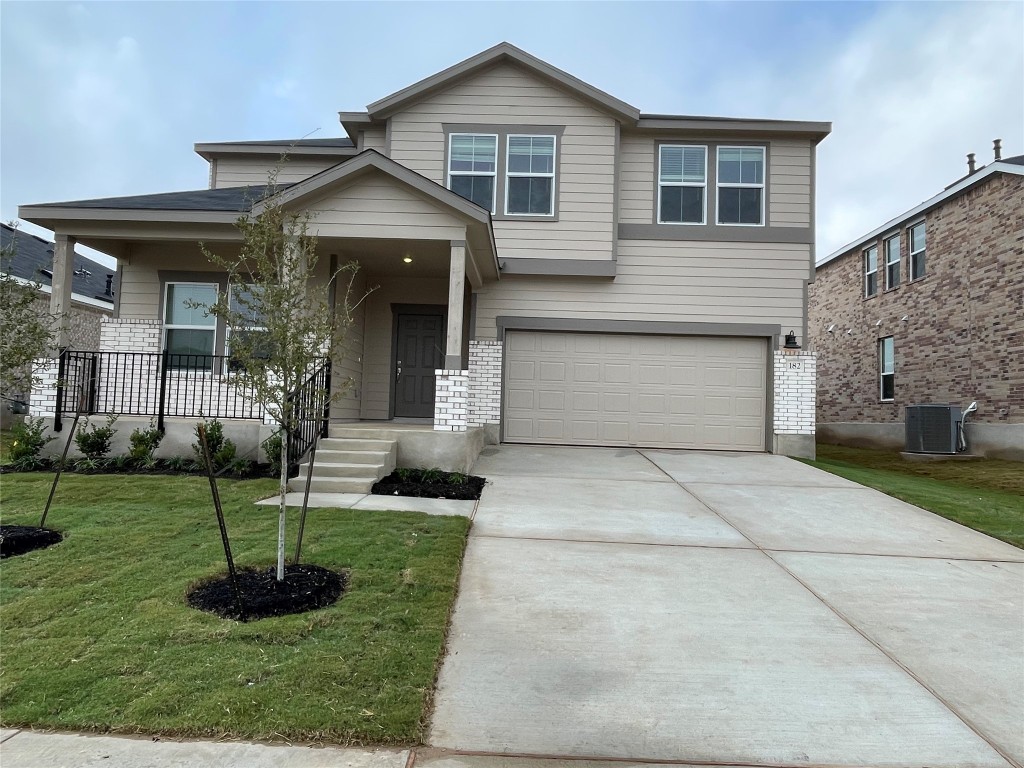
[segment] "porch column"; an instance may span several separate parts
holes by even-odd
[[[69,235],[56,233],[53,255],[50,303],[50,312],[56,320],[56,332],[54,338],[54,349],[50,355],[55,357],[57,352],[70,345],[70,318],[74,261],[75,239]]]
[[[451,245],[449,283],[445,369],[450,370],[464,370],[462,358],[466,267],[466,242],[452,240]]]

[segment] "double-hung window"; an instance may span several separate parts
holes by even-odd
[[[207,368],[211,363],[209,356],[213,355],[216,338],[216,317],[208,313],[206,309],[217,301],[218,284],[211,283],[167,282],[165,288],[164,307],[165,347],[170,355],[169,366],[177,368]]]
[[[894,338],[890,336],[879,339],[880,398],[883,401],[894,401]]]
[[[704,224],[706,215],[707,148],[703,146],[661,145],[659,151],[658,223],[681,224]]]
[[[883,246],[885,261],[886,290],[890,290],[896,287],[900,284],[901,272],[900,268],[901,264],[900,259],[900,236],[897,234],[887,238],[883,242]]]
[[[863,251],[864,267],[864,294],[866,298],[871,297],[876,295],[878,291],[878,249],[876,245],[872,245]]]
[[[493,213],[495,212],[495,192],[497,168],[497,155],[498,137],[494,134],[470,134],[454,133],[449,136],[448,188],[454,192]]]
[[[759,226],[764,224],[764,203],[765,147],[728,147],[724,146],[717,149],[717,224]]]
[[[229,303],[232,314],[237,316],[234,325],[227,330],[227,350],[229,354],[243,346],[250,348],[255,357],[267,359],[270,353],[266,336],[266,325],[260,304],[259,286],[251,284],[232,284],[229,288]],[[232,360],[231,367],[236,367],[236,363]]]
[[[910,279],[912,280],[925,276],[925,270],[926,236],[925,222],[922,221],[909,228],[909,245]]]
[[[505,202],[505,215],[553,216],[555,195],[556,137],[552,135],[516,135],[510,134],[507,139],[507,156]]]

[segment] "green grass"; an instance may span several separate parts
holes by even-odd
[[[238,624],[189,608],[183,599],[190,583],[225,571],[218,529],[204,477],[64,476],[47,524],[65,533],[65,541],[53,547],[3,561],[0,565],[0,620],[3,654],[0,670],[0,720],[5,727],[30,725],[66,729],[329,742],[347,744],[413,744],[422,739],[469,525],[465,518],[342,510],[310,510],[304,540],[304,561],[350,572],[349,590],[338,603],[320,611]],[[252,502],[275,491],[274,481],[221,481],[220,488],[237,564],[270,565],[276,550],[276,508],[254,506]],[[2,476],[2,519],[4,523],[37,524],[52,474]],[[298,513],[291,514],[288,546],[293,547]]]
[[[991,459],[915,462],[904,460],[899,453],[819,444],[817,448],[817,460],[806,463],[870,487],[1024,549],[1024,463]]]

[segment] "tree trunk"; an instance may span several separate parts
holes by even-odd
[[[285,546],[286,524],[286,494],[288,489],[289,449],[290,436],[288,429],[282,429],[281,461],[279,490],[280,494],[279,521],[277,556],[277,581],[283,581],[285,577]]]

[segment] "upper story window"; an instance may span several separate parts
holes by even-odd
[[[764,204],[765,147],[719,147],[717,154],[717,224],[759,226],[764,224]]]
[[[909,274],[911,280],[923,277],[925,273],[926,233],[925,226],[925,222],[922,221],[909,228],[909,257],[910,265]]]
[[[685,224],[705,224],[706,214],[707,148],[703,146],[661,145],[659,152],[658,223]]]
[[[890,290],[896,287],[900,284],[900,236],[897,234],[887,238],[883,242],[883,247],[885,262],[886,290]]]
[[[894,340],[892,336],[879,339],[880,398],[883,401],[894,401]]]
[[[876,295],[878,291],[878,264],[877,255],[878,251],[877,246],[871,246],[863,251],[864,265],[864,287],[865,297],[871,297]]]
[[[470,134],[454,133],[450,135],[448,179],[448,188],[454,192],[493,213],[495,212],[495,184],[497,169],[497,154],[498,136],[493,134]]]
[[[556,137],[552,135],[508,135],[507,151],[506,190],[505,214],[510,215],[554,216],[554,206]]]
[[[164,316],[165,337],[164,346],[170,354],[170,366],[177,368],[206,368],[212,363],[207,357],[213,354],[216,340],[216,317],[208,313],[203,307],[216,303],[219,285],[211,283],[168,282],[165,287]]]

